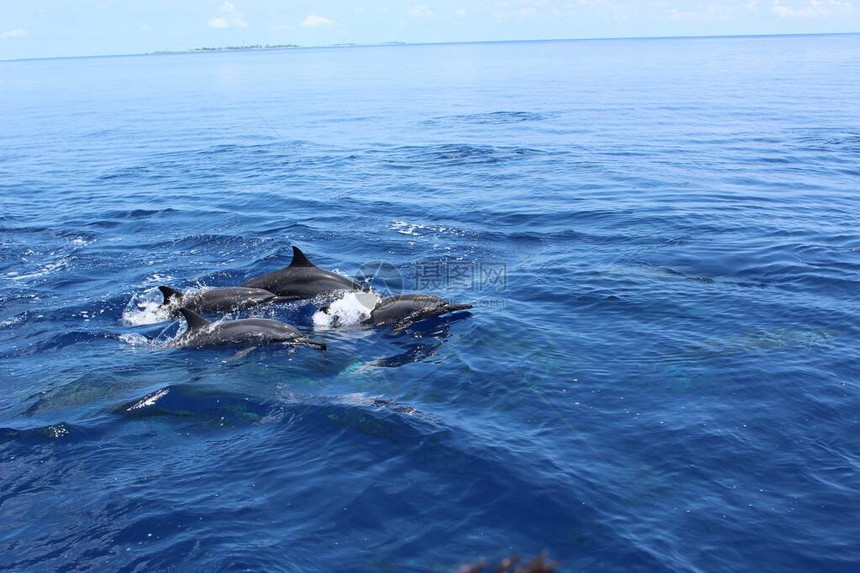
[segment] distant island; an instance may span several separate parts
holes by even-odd
[[[235,51],[258,50],[268,50],[287,49],[298,48],[299,46],[295,44],[262,45],[261,45],[256,43],[256,45],[238,46],[212,47],[205,47],[195,48],[187,51],[194,52],[212,52]]]
[[[216,47],[201,47],[182,50],[166,50],[151,52],[149,54],[165,55],[166,54],[174,54],[210,52],[227,52],[250,51],[280,50],[301,48],[302,46],[295,44],[285,44],[269,45],[256,44],[254,45],[230,46]],[[344,43],[334,44],[327,46],[313,46],[316,47],[345,47],[368,46],[374,46],[405,45],[405,43],[392,41],[375,44],[364,44]]]
[[[186,53],[209,52],[225,52],[248,51],[278,50],[287,49],[292,49],[301,47],[295,44],[289,44],[267,45],[255,44],[257,45],[232,46],[216,47],[201,47],[184,50],[173,51],[172,50],[151,52],[154,54],[177,54]]]

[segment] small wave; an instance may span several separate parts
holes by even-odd
[[[13,326],[22,322],[26,316],[26,312],[0,321],[0,328],[7,328]]]
[[[151,167],[138,166],[134,167],[125,167],[120,169],[116,169],[110,172],[101,174],[98,179],[105,182],[126,179],[131,181],[135,181],[156,175],[156,171]]]
[[[59,422],[59,423],[42,426],[21,429],[15,428],[0,428],[0,439],[17,440],[34,442],[46,440],[51,441],[67,438],[73,434],[79,434],[80,432],[77,428],[65,422]]]
[[[74,316],[80,316],[84,322],[88,322],[92,319],[96,319],[100,315],[104,314],[104,309],[99,309],[97,312],[94,308],[93,310],[81,310],[76,312]]]
[[[416,224],[411,224],[404,221],[396,221],[389,226],[389,229],[405,235],[419,236],[418,229],[425,229],[426,227]]]
[[[545,155],[551,152],[530,148],[506,146],[499,146],[448,143],[418,146],[382,147],[367,152],[372,157],[382,155],[377,161],[385,167],[400,170],[425,169],[440,169],[447,174],[450,168],[456,166],[484,166],[503,164],[507,168],[512,161],[528,160],[539,155]],[[501,176],[496,172],[487,176]]]
[[[484,124],[502,124],[517,123],[529,121],[540,121],[548,118],[550,115],[541,113],[521,111],[497,111],[495,112],[468,114],[448,116],[434,118],[431,122],[435,123],[456,122],[461,123]]]
[[[157,401],[168,394],[170,390],[169,388],[163,388],[126,407],[126,411],[129,412],[153,406]]]
[[[20,274],[16,271],[12,271],[6,275],[8,279],[15,281],[22,281],[41,277],[52,273],[56,271],[67,267],[73,257],[66,257],[47,264],[35,271],[24,274]]]
[[[132,346],[138,346],[147,345],[151,344],[151,341],[143,335],[135,333],[123,333],[118,336],[118,339],[123,342]]]
[[[386,409],[400,414],[413,415],[419,413],[418,409],[408,404],[400,403],[393,399],[357,392],[346,394],[330,399],[329,403],[349,407],[360,407],[375,410],[381,410]]]
[[[268,401],[218,388],[189,384],[178,384],[158,389],[143,396],[114,406],[110,410],[114,413],[126,417],[139,419],[155,416],[175,416],[184,420],[195,420],[221,427],[235,427],[258,423],[270,413],[271,407]]]
[[[471,234],[475,234],[449,226],[439,226],[427,225],[399,220],[393,222],[389,225],[388,229],[404,235],[419,237],[429,233],[442,233],[460,237],[464,237]]]
[[[313,316],[314,327],[318,329],[324,329],[342,326],[354,326],[369,318],[372,310],[382,298],[375,292],[348,292],[328,305],[328,312],[317,311]]]
[[[168,283],[174,280],[174,277],[171,275],[162,275],[156,272],[146,279],[145,278],[144,284],[148,285],[151,284],[155,284],[160,285]]]
[[[77,236],[71,239],[71,243],[76,246],[87,246],[95,242],[95,239],[82,236]]]
[[[104,217],[114,220],[117,219],[140,219],[149,218],[153,216],[160,215],[179,213],[179,209],[169,208],[163,209],[139,209],[117,210],[109,211],[103,214]]]

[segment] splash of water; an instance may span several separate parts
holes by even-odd
[[[348,292],[329,304],[326,312],[318,311],[313,315],[314,328],[323,329],[345,326],[351,326],[356,325],[369,318],[372,310],[382,298],[375,292]]]
[[[123,333],[118,336],[118,339],[123,342],[132,346],[139,346],[150,345],[151,341],[144,336],[140,334],[134,333]]]
[[[122,313],[121,322],[126,325],[137,326],[152,324],[168,321],[173,319],[170,307],[162,305],[163,297],[158,289],[149,289],[143,293],[139,293],[134,294]]]

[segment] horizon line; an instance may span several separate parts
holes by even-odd
[[[246,51],[262,51],[320,49],[336,49],[382,47],[426,46],[474,44],[561,42],[592,41],[709,39],[734,38],[768,38],[808,36],[839,36],[860,35],[860,32],[815,32],[811,33],[740,34],[694,35],[654,36],[631,36],[579,38],[526,39],[514,40],[475,40],[428,42],[415,42],[389,41],[363,44],[357,43],[314,45],[297,45],[290,47],[249,47],[245,50],[243,46],[200,47],[174,50],[161,50],[153,52],[59,56],[49,56],[3,59],[0,62],[12,62],[53,60],[111,58],[216,53]]]

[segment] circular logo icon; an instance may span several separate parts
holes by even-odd
[[[360,266],[353,279],[357,283],[369,286],[383,298],[399,295],[403,292],[404,282],[402,274],[396,266],[384,261],[371,261]]]

